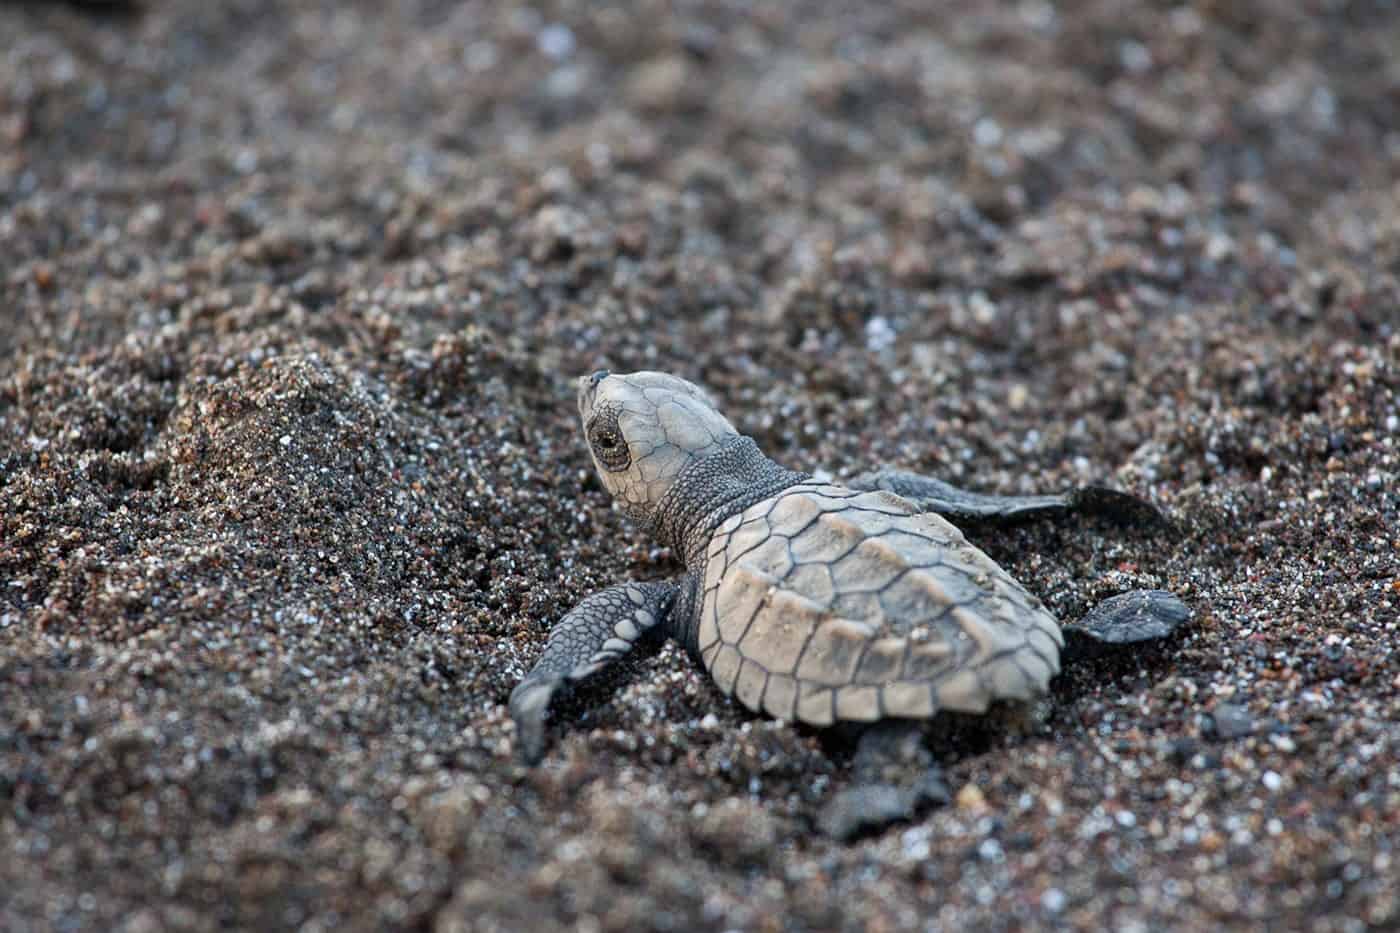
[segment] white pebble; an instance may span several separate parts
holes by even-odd
[[[979,325],[988,325],[993,323],[997,318],[999,310],[998,305],[982,291],[974,291],[967,301],[974,319]]]
[[[894,344],[896,337],[895,332],[886,319],[881,316],[873,316],[867,322],[865,326],[866,346],[869,351],[876,352],[887,349]]]
[[[1220,262],[1232,256],[1235,251],[1235,245],[1232,239],[1223,234],[1218,233],[1211,236],[1206,245],[1206,254],[1208,259],[1214,262]]]
[[[976,144],[982,147],[992,147],[998,145],[1003,140],[1003,131],[997,122],[993,119],[984,117],[974,125],[973,133]]]
[[[1140,74],[1149,70],[1153,64],[1153,60],[1150,50],[1143,44],[1134,40],[1129,40],[1119,43],[1119,56],[1120,64],[1128,71]]]
[[[548,57],[557,61],[569,57],[576,48],[576,39],[571,29],[565,25],[556,23],[545,26],[537,36],[537,45],[541,52]]]

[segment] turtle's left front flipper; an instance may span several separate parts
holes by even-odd
[[[1078,513],[1104,516],[1124,524],[1153,526],[1169,524],[1157,507],[1131,494],[1099,486],[1086,486],[1061,494],[1025,496],[1004,496],[967,491],[935,478],[906,471],[886,468],[862,474],[844,483],[849,488],[859,491],[888,491],[907,499],[926,511],[934,512],[950,519],[999,522],[1013,522]]]
[[[551,701],[560,689],[601,671],[625,655],[651,631],[666,621],[677,597],[677,586],[671,582],[623,583],[589,595],[553,627],[540,660],[510,694],[509,709],[517,728],[522,757],[531,764],[537,762],[545,752],[545,727]]]

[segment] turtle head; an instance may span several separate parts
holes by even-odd
[[[725,442],[739,435],[734,427],[718,410],[703,390],[688,381],[660,372],[640,372],[619,376],[601,370],[578,380],[578,402],[585,436],[598,473],[607,489],[634,519],[647,520],[685,466],[718,450]]]

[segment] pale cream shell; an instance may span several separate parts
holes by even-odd
[[[1027,700],[1042,694],[1059,667],[1061,628],[1041,603],[951,524],[888,492],[857,492],[829,484],[805,482],[730,517],[716,532],[709,547],[698,641],[701,657],[721,689],[755,711],[824,727],[840,720],[871,721],[887,717],[926,718],[942,710],[981,713],[996,699]]]

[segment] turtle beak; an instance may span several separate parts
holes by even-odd
[[[600,383],[610,375],[608,370],[598,370],[590,375],[581,377],[578,381],[578,405],[581,413],[585,415],[591,410],[594,396]]]

